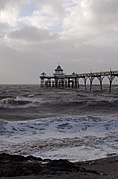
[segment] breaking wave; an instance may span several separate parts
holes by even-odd
[[[37,99],[25,97],[18,97],[14,98],[4,98],[0,100],[0,109],[5,108],[26,108],[31,106],[35,106],[39,101],[40,103],[40,99],[37,100]]]
[[[118,154],[118,117],[111,118],[111,117],[87,116],[69,117],[63,117],[40,119],[28,121],[13,121],[15,122],[10,121],[0,120],[0,152],[6,152],[12,154],[17,154],[30,155],[39,156],[43,158],[48,158],[55,159],[64,158],[75,161],[84,160],[90,160],[104,157],[111,154]]]

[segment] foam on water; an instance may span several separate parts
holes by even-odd
[[[48,158],[55,159],[64,158],[75,161],[84,160],[89,160],[104,157],[109,154],[114,153],[118,154],[118,117],[110,118],[112,117],[80,116],[73,117],[69,117],[65,117],[61,118],[60,117],[52,118],[40,119],[29,121],[10,121],[0,120],[0,152],[8,152],[6,153],[29,155],[39,156],[43,158]]]

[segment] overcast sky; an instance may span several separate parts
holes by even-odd
[[[43,71],[47,74],[52,74],[57,65],[60,63],[63,68],[65,73],[69,74],[73,72],[82,73],[80,72],[101,71],[105,71],[110,69],[114,70],[118,70],[118,0],[0,0],[0,83],[38,83],[39,81],[38,77]]]

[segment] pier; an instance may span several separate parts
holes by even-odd
[[[40,76],[41,82],[41,87],[52,88],[74,88],[79,89],[80,85],[80,79],[82,79],[84,83],[84,87],[86,91],[87,89],[87,80],[89,80],[89,82],[90,92],[92,89],[92,87],[94,79],[97,78],[99,82],[100,88],[102,91],[103,87],[103,80],[106,76],[108,78],[109,82],[109,92],[111,92],[112,84],[112,83],[116,76],[117,78],[118,76],[118,71],[109,71],[101,72],[79,73],[81,74],[76,73],[72,72],[74,73],[68,75],[63,72],[63,70],[59,64],[55,70],[54,74],[50,76],[43,72]]]

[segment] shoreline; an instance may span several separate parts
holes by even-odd
[[[0,178],[3,179],[8,179],[6,178],[15,179],[39,179],[37,178],[44,179],[72,179],[95,179],[93,178],[100,179],[113,179],[117,178],[118,174],[118,169],[117,171],[118,165],[118,155],[114,156],[110,156],[105,158],[94,160],[82,162],[76,162],[72,163],[67,160],[50,160],[46,159],[42,160],[41,158],[37,158],[30,156],[25,157],[18,155],[10,155],[3,153],[5,154],[0,154]]]

